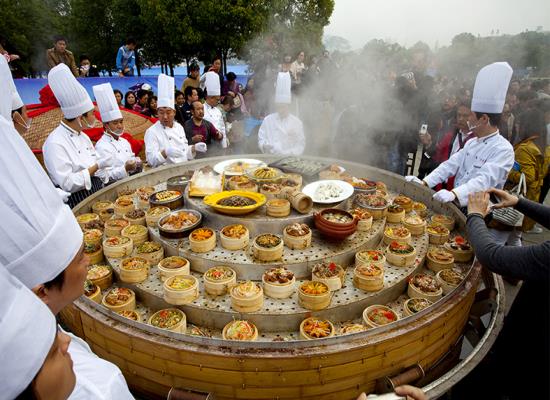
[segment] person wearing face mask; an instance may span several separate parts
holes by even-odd
[[[12,103],[12,113],[11,113],[14,126],[18,133],[22,135],[28,132],[31,126],[32,120],[28,117],[27,113],[27,109],[17,91],[14,84],[11,90],[13,90]],[[10,82],[13,82],[12,78]]]
[[[1,398],[21,400],[36,399],[63,400],[68,399],[75,386],[75,377],[72,360],[67,350],[70,342],[70,337],[62,332],[57,331],[54,317],[50,310],[27,288],[6,270],[5,266],[0,264],[0,329],[2,336],[0,343],[0,378]]]
[[[114,180],[119,180],[141,170],[141,159],[134,156],[129,142],[121,136],[124,130],[123,118],[110,83],[107,83],[99,85],[93,86],[93,91],[103,124],[104,130],[104,134],[97,142],[95,147],[99,157],[107,159],[111,158],[115,160],[109,174],[110,178]]]
[[[71,208],[90,195],[99,190],[111,179],[110,175],[112,166],[115,160],[111,158],[100,158],[97,154],[93,144],[88,136],[82,132],[83,128],[92,127],[95,121],[94,112],[94,106],[87,92],[73,76],[67,66],[61,64],[51,69],[48,75],[48,82],[61,107],[64,117],[59,125],[48,137],[43,146],[43,153],[45,166],[54,184],[63,190],[71,194],[67,202]]]
[[[505,100],[506,93],[513,71],[507,62],[498,62],[483,67],[478,73],[475,84],[471,109],[476,115],[472,117],[473,123],[468,121],[469,127],[476,137],[468,141],[462,150],[453,155],[422,180],[412,176],[406,176],[407,181],[423,184],[429,187],[433,187],[448,180],[451,176],[456,176],[453,190],[442,189],[433,195],[434,199],[444,203],[457,201],[461,207],[466,207],[468,200],[468,194],[486,190],[491,187],[502,188],[509,172],[514,164],[514,152],[511,145],[499,132],[498,127]]]
[[[0,264],[47,305],[51,311],[55,315],[83,294],[89,261],[84,252],[82,231],[69,207],[63,204],[50,180],[23,139],[0,120],[0,194],[0,214],[4,220],[0,230],[0,242],[4,243],[0,250]],[[74,369],[76,376],[76,385],[70,396],[70,400],[91,399],[105,400],[110,399],[125,400],[133,398],[119,369],[114,365],[97,357],[82,339],[67,333],[71,340],[68,351],[74,363]],[[39,397],[48,399],[54,397]]]
[[[152,168],[168,164],[173,164],[185,162],[194,158],[197,152],[206,152],[207,146],[203,141],[189,146],[183,127],[175,120],[175,105],[174,78],[161,73],[158,78],[158,121],[147,130],[144,137],[146,152],[146,160]]]

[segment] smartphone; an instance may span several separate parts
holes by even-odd
[[[426,124],[422,124],[419,132],[420,135],[425,135],[427,133],[428,129],[428,125]]]

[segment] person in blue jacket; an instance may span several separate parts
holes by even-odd
[[[121,46],[118,50],[116,61],[116,65],[118,72],[119,77],[130,76],[134,76],[135,56],[136,41],[132,38],[128,38],[125,45]]]

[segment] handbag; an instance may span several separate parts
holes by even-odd
[[[524,215],[512,207],[505,207],[507,208],[493,209],[493,219],[505,225],[513,227],[521,227],[523,223]],[[507,192],[518,197],[525,197],[527,190],[525,175],[522,172],[517,186],[516,186]]]

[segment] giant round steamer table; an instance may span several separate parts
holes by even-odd
[[[327,241],[314,229],[311,247],[303,250],[291,250],[285,246],[282,260],[267,263],[254,261],[250,247],[235,252],[220,247],[219,232],[226,224],[241,223],[250,230],[251,243],[256,235],[269,232],[279,234],[290,222],[303,222],[313,228],[313,213],[324,208],[316,204],[311,213],[304,215],[294,211],[286,218],[266,217],[265,205],[247,216],[229,216],[220,214],[206,206],[200,198],[190,198],[186,190],[184,208],[198,210],[202,215],[202,226],[213,228],[218,238],[216,247],[207,253],[196,253],[190,250],[188,239],[164,239],[156,228],[149,228],[150,239],[162,243],[165,257],[179,255],[190,261],[192,275],[198,279],[200,291],[198,298],[188,304],[174,306],[163,300],[163,288],[156,266],[152,266],[147,279],[143,283],[131,284],[119,282],[120,259],[105,258],[115,272],[114,285],[128,287],[135,291],[143,323],[122,317],[84,296],[62,312],[62,320],[71,330],[88,342],[95,353],[119,366],[133,391],[147,398],[165,398],[171,388],[211,394],[209,398],[228,399],[353,399],[363,391],[369,393],[389,391],[392,385],[408,382],[423,387],[430,397],[436,397],[446,392],[481,360],[493,343],[502,323],[503,287],[499,278],[485,272],[477,261],[456,265],[464,272],[465,278],[458,287],[427,308],[407,318],[402,312],[410,277],[419,272],[433,273],[424,267],[428,243],[428,235],[413,236],[412,242],[418,253],[412,267],[384,266],[384,288],[375,292],[367,292],[356,288],[353,283],[353,267],[356,251],[368,249],[384,249],[383,238],[385,219],[375,220],[369,232],[358,232],[341,242]],[[229,294],[213,297],[204,292],[203,273],[210,267],[224,265],[235,269],[238,280],[251,280],[261,283],[263,273],[274,266],[283,265],[295,273],[297,288],[303,280],[311,279],[311,266],[323,261],[335,262],[347,269],[343,287],[334,292],[329,306],[319,311],[310,311],[299,304],[297,289],[289,299],[278,300],[265,297],[263,307],[257,312],[240,313],[233,310]],[[391,198],[400,193],[427,205],[429,214],[438,213],[453,216],[457,222],[454,235],[464,233],[465,218],[456,207],[432,201],[430,190],[406,182],[398,175],[357,163],[308,157],[303,159],[341,165],[352,175],[386,183]],[[164,190],[167,179],[207,165],[213,166],[225,158],[218,157],[155,169],[113,184],[85,200],[74,209],[76,215],[91,212],[92,205],[99,200],[115,201],[120,190],[151,186]],[[340,334],[341,326],[350,322],[362,324],[363,310],[374,304],[390,306],[400,318],[387,325],[351,334]],[[158,310],[175,306],[186,314],[188,332],[179,333],[157,328],[147,323],[149,317]],[[311,315],[332,321],[336,335],[322,339],[304,340],[300,334],[300,323]],[[259,334],[256,341],[223,340],[221,331],[232,320],[248,320],[257,327]],[[210,334],[206,336],[191,335],[189,330],[193,324]],[[465,336],[472,345],[460,355]],[[268,163],[279,158],[251,155]],[[336,206],[345,209],[350,205],[344,202]]]

